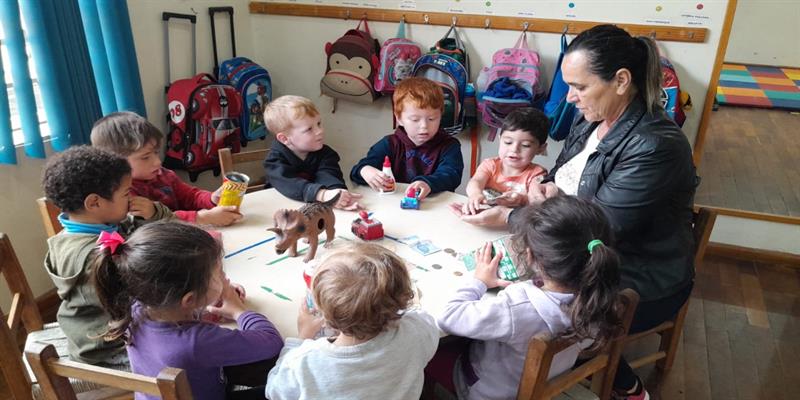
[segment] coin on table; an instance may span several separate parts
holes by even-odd
[[[463,274],[462,272],[458,271],[454,271],[454,273],[453,271],[454,275],[458,276],[462,276]]]
[[[434,269],[438,269],[436,270],[442,269],[442,266],[439,264],[433,264],[432,267]]]
[[[447,253],[451,255],[455,255],[456,254],[455,250],[454,250],[451,248],[446,248],[443,250]]]

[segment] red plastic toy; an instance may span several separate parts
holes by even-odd
[[[366,211],[363,210],[359,212],[359,218],[352,221],[351,230],[353,234],[363,240],[376,240],[384,237],[384,233],[382,223],[375,219],[371,219]]]

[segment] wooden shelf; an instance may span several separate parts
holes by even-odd
[[[398,22],[404,17],[407,23],[449,26],[454,23],[459,27],[511,30],[521,30],[527,25],[528,32],[563,33],[576,34],[605,22],[579,21],[517,17],[413,11],[369,8],[312,5],[285,3],[270,3],[253,1],[249,6],[250,13],[263,14],[345,19],[359,19],[365,16],[369,21]],[[664,41],[694,42],[699,43],[705,42],[708,32],[707,28],[678,27],[655,25],[627,24],[616,24],[635,36],[654,36],[657,40]]]

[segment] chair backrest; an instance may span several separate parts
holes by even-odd
[[[221,148],[218,152],[221,172],[224,177],[227,172],[236,171],[236,165],[250,162],[263,161],[270,149],[264,149],[245,152],[231,153],[230,148]],[[263,178],[258,179],[254,179],[251,176],[251,180],[246,191],[248,193],[264,189],[267,183],[267,179],[265,175]]]
[[[42,329],[43,322],[34,297],[18,259],[7,235],[0,233],[0,273],[4,278],[12,298],[12,303],[7,314],[0,307],[0,362],[0,366],[10,391],[16,400],[31,399],[31,384],[23,362],[19,342],[17,341],[20,322],[26,333]]]
[[[33,341],[26,349],[25,354],[38,381],[45,398],[55,400],[77,400],[76,394],[68,379],[73,378],[127,391],[139,392],[161,397],[166,400],[189,400],[193,399],[187,376],[184,370],[175,368],[165,368],[155,378],[128,372],[81,363],[59,358],[53,345]],[[81,394],[82,398],[89,397],[93,398],[91,392]],[[103,393],[106,389],[98,389],[97,392]]]
[[[61,211],[58,207],[44,197],[37,199],[37,203],[46,233],[48,238],[53,236],[60,232],[63,228],[57,218]]]
[[[622,329],[599,353],[578,367],[548,380],[548,376],[554,356],[576,343],[575,339],[554,338],[550,340],[538,337],[533,337],[529,343],[523,374],[520,383],[517,396],[517,400],[543,400],[552,398],[590,376],[595,376],[592,380],[594,390],[598,391],[600,400],[610,398],[615,373],[620,358],[623,345],[622,340],[627,333],[640,297],[633,289],[623,289],[618,296],[621,307],[621,313]]]
[[[704,256],[717,215],[715,210],[703,207],[699,207],[693,214],[693,234],[695,242],[695,254],[694,263],[696,269],[699,266]]]

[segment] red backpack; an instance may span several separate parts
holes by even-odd
[[[219,172],[218,149],[228,147],[235,153],[240,151],[240,133],[239,120],[243,114],[242,100],[240,95],[233,86],[220,84],[209,74],[201,73],[191,78],[176,80],[170,85],[167,93],[169,129],[166,142],[165,166],[172,169],[177,168],[188,170],[191,182],[196,181],[198,173],[208,170],[214,170],[216,176]]]

